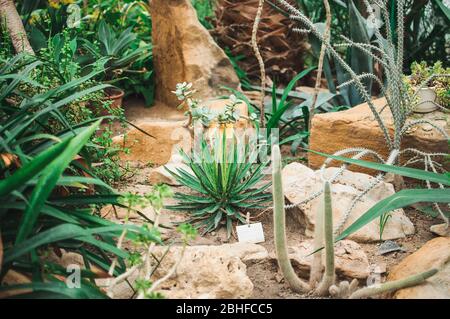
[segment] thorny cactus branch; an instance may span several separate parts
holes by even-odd
[[[439,205],[436,203],[434,203],[434,206],[444,221],[447,229],[449,226],[449,219],[444,213],[441,209]],[[424,158],[425,170],[428,171],[428,166],[430,166],[433,171],[433,172],[437,173],[430,156],[425,156]],[[428,189],[432,189],[430,181],[427,180],[426,183]],[[440,183],[438,184],[440,188],[444,189],[444,186]],[[449,206],[450,208],[450,203]]]
[[[402,133],[402,135],[406,134],[409,129],[414,126],[422,124],[427,124],[434,128],[434,129],[447,139],[449,139],[450,138],[446,131],[440,127],[433,123],[428,120],[424,119],[420,119],[418,120],[412,121],[404,126],[401,133]]]
[[[257,33],[261,18],[264,4],[264,0],[259,0],[259,4],[254,22],[252,31],[251,44],[259,65],[260,71],[261,82],[260,101],[259,105],[260,109],[260,128],[265,127],[265,115],[264,102],[266,82],[266,77],[264,61],[259,50],[257,42]]]
[[[342,58],[339,54],[333,47],[328,40],[326,40],[318,29],[311,20],[307,17],[299,10],[284,0],[276,0],[282,7],[286,9],[291,16],[295,16],[295,20],[297,20],[304,24],[308,30],[310,30],[320,41],[326,45],[328,51],[344,69],[348,73],[352,79],[355,79],[355,85],[359,93],[364,99],[368,104],[377,122],[382,130],[384,136],[387,144],[390,149],[394,148],[393,147],[393,143],[388,131],[387,127],[379,114],[376,109],[371,99],[371,94],[367,90],[363,83],[357,78],[357,75],[352,69]]]
[[[275,245],[278,263],[282,273],[286,281],[295,292],[302,293],[308,292],[310,290],[310,286],[299,278],[295,272],[292,266],[288,255],[288,251],[286,243],[285,220],[284,199],[281,170],[281,157],[280,150],[278,145],[274,145],[272,149],[272,184],[274,208],[273,210],[274,226],[274,233]]]
[[[350,148],[348,149],[342,150],[335,153],[332,155],[342,155],[356,153],[351,159],[359,159],[364,156],[371,155],[384,164],[382,157],[377,153],[373,151],[363,148]],[[319,190],[307,198],[297,203],[294,203],[289,205],[285,205],[284,209],[291,209],[297,207],[314,199],[321,195],[323,193],[323,189]],[[344,163],[338,170],[335,175],[327,179],[331,183],[333,182],[347,169],[348,165]],[[327,159],[322,166],[321,169],[322,176],[324,176],[324,170],[328,164],[333,160],[331,159]]]
[[[374,180],[372,180],[368,186],[355,197],[352,201],[350,205],[346,210],[340,220],[338,224],[335,228],[334,233],[337,236],[341,232],[351,213],[356,206],[358,202],[362,200],[365,195],[367,194],[380,183],[382,182],[386,174],[384,172],[377,175]]]
[[[329,40],[331,28],[331,10],[330,5],[328,0],[323,0],[324,5],[326,13],[326,21],[324,33],[324,42],[322,42],[320,54],[319,59],[318,68],[314,90],[312,100],[308,125],[308,131],[310,130],[312,122],[312,118],[314,117],[315,112],[315,108],[317,101],[322,80],[323,67],[326,51],[326,44]]]
[[[349,299],[357,299],[366,298],[385,293],[395,291],[406,288],[418,285],[422,283],[429,278],[437,273],[439,269],[431,269],[431,270],[402,279],[368,287],[362,288],[356,291],[349,296]]]

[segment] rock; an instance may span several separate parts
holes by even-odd
[[[337,274],[341,276],[360,279],[364,279],[368,277],[370,272],[370,267],[367,255],[365,253],[359,244],[350,240],[343,240],[335,244],[335,265]],[[307,240],[296,246],[289,247],[288,253],[294,268],[298,271],[300,275],[308,279],[313,258],[313,255],[310,255],[314,250],[313,240]],[[275,259],[275,254],[271,257]]]
[[[116,299],[130,299],[134,296],[134,292],[132,288],[128,282],[132,283],[134,283],[137,278],[138,274],[139,273],[135,272],[127,278],[128,281],[123,281],[116,285],[112,290],[112,294],[111,298]],[[107,291],[110,286],[111,280],[108,278],[102,278],[100,279],[95,279],[95,282],[97,286],[105,291]]]
[[[320,114],[313,117],[310,140],[310,149],[328,154],[331,154],[344,149],[352,147],[362,147],[370,149],[377,152],[387,158],[388,152],[383,134],[372,114],[369,108],[368,104],[364,103],[345,111]],[[436,153],[434,152],[448,153],[448,146],[447,139],[435,130],[430,130],[427,124],[422,124],[413,127],[407,132],[402,141],[402,148],[413,148],[428,152]],[[408,121],[424,118],[430,121],[450,133],[446,115],[438,110],[434,112],[420,115],[413,115]],[[319,168],[323,163],[325,158],[311,152],[308,155],[309,166],[313,168]],[[382,117],[389,129],[393,134],[393,124],[392,115],[387,107],[382,113]],[[375,171],[352,165],[349,169],[374,175]],[[381,109],[386,103],[386,99],[382,98],[373,101],[377,109]],[[403,163],[411,157],[406,155],[400,159]],[[341,162],[333,161],[332,166],[339,166]],[[366,160],[373,160],[369,156]]]
[[[245,243],[235,243],[231,244],[227,244],[221,245],[221,249],[228,250],[232,254],[238,257],[245,263],[252,263],[260,261],[266,260],[269,256],[267,249],[262,246],[257,244]]]
[[[218,246],[208,245],[188,246],[174,276],[163,284],[158,290],[167,298],[172,299],[191,298],[189,299],[202,298],[214,299],[219,298],[249,298],[253,291],[253,284],[247,276],[245,263],[252,263],[268,259],[268,252],[264,247],[256,244],[235,243]],[[153,282],[165,275],[179,258],[182,247],[173,245],[152,278]],[[133,291],[125,281],[113,288],[114,298],[127,299],[132,297]],[[156,246],[153,254],[158,258],[163,256],[168,247]],[[101,287],[106,287],[109,279],[97,279],[96,283]],[[132,284],[137,278],[136,274],[128,278]]]
[[[243,298],[248,298],[252,295],[253,289],[253,285],[246,273],[246,266],[237,255],[248,255],[248,249],[242,249],[239,253],[233,252],[231,244],[223,246],[188,246],[182,259],[177,268],[176,275],[162,284],[159,290],[166,298],[175,299],[183,298],[194,299],[200,298],[215,299],[232,298],[230,299]],[[178,246],[173,246],[162,261],[160,266],[156,271],[152,279],[153,281],[165,275],[178,260],[181,255],[182,247]],[[154,251],[157,258],[162,256],[165,251],[165,247],[160,247]]]
[[[384,255],[392,252],[403,251],[404,253],[405,249],[403,247],[399,246],[396,242],[389,240],[387,240],[380,245],[378,251],[379,255]]]
[[[31,284],[31,279],[27,276],[14,270],[10,269],[5,275],[0,283],[1,287],[18,285],[25,284]],[[33,290],[28,288],[24,288],[20,289],[15,289],[0,291],[0,299],[13,297],[19,295],[23,294],[32,293]]]
[[[379,274],[383,274],[387,272],[387,264],[384,262],[380,262],[382,263],[373,264],[369,267],[371,267],[371,273],[381,275]]]
[[[307,198],[314,193],[324,188],[320,170],[314,171],[306,166],[295,162],[284,167],[282,172],[284,192],[289,201],[293,203],[297,203]],[[350,205],[352,200],[375,178],[367,174],[345,171],[336,181],[332,186],[333,217],[335,226],[339,223],[343,215]],[[358,218],[379,201],[393,194],[394,190],[392,184],[381,182],[378,186],[371,190],[362,200],[358,202],[344,225],[343,229],[349,226]],[[392,212],[385,226],[382,239],[385,240],[401,238],[414,233],[414,226],[411,222],[405,215],[401,208]],[[299,206],[304,216],[297,216],[300,221],[306,220],[306,235],[313,236],[316,212],[319,208],[322,200],[320,196],[305,204]],[[360,242],[371,242],[380,240],[379,223],[379,218],[377,218],[347,238]],[[325,177],[328,178],[332,177],[338,169],[334,167],[325,169]]]
[[[65,268],[75,265],[81,267],[79,268],[86,269],[85,264],[83,256],[77,253],[72,252],[68,252],[62,249],[61,250],[61,256],[56,255],[54,251],[50,251],[46,258],[48,261],[59,265]],[[98,278],[110,278],[108,272],[98,266],[91,263],[89,270]]]
[[[191,136],[189,130],[183,127],[186,121],[161,121],[155,120],[147,121],[144,120],[133,123],[141,129],[132,128],[126,134],[119,135],[113,138],[113,142],[117,145],[127,147],[131,151],[126,154],[122,152],[120,158],[125,161],[139,161],[145,164],[162,165],[168,163],[173,154],[177,154],[181,148],[189,152],[191,145]],[[143,130],[154,137],[151,137],[139,130]]]
[[[445,223],[441,224],[434,225],[430,227],[430,231],[439,236],[446,237],[450,237],[450,227]]]
[[[166,167],[175,172],[177,171],[177,167],[175,164],[169,163],[168,164],[152,169],[149,175],[149,176],[148,180],[150,184],[155,185],[161,183],[163,183],[172,186],[178,186],[180,185],[175,179],[165,168]],[[188,168],[186,165],[182,168]]]
[[[172,92],[178,82],[191,82],[198,93],[198,98],[205,99],[225,93],[220,88],[221,84],[238,89],[239,80],[228,58],[221,48],[217,45],[206,29],[199,23],[196,13],[189,0],[154,0],[151,5],[153,48],[154,65],[156,76],[156,99],[172,107],[176,107],[180,103]]]
[[[183,163],[183,160],[180,154],[174,154],[169,162],[165,165],[152,169],[149,175],[148,180],[150,184],[155,185],[161,183],[167,184],[173,186],[180,186],[181,184],[176,181],[176,179],[166,170],[168,169],[171,171],[176,173],[178,169],[182,169],[188,173],[194,176],[192,169],[187,165]]]
[[[400,290],[393,294],[393,297],[397,299],[450,299],[450,238],[446,237],[431,239],[417,251],[404,259],[397,265],[393,268],[388,277],[388,280],[397,280],[435,268],[439,269],[438,273],[430,278],[424,283],[420,285]]]

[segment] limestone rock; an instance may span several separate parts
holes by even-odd
[[[394,294],[394,298],[401,299],[450,299],[450,238],[446,237],[432,239],[422,246],[419,250],[405,258],[397,265],[393,268],[388,277],[388,280],[397,280],[435,268],[439,269],[438,273],[430,278],[424,283],[420,285],[400,290]]]
[[[234,243],[232,244],[226,244],[219,246],[223,249],[228,251],[232,254],[238,257],[245,263],[251,263],[266,260],[269,256],[267,249],[262,246],[257,244],[245,243]]]
[[[439,224],[431,226],[430,229],[431,232],[439,236],[446,237],[450,237],[450,227],[445,223],[441,224]]]
[[[124,135],[119,135],[113,138],[113,142],[117,145],[124,146],[130,150],[129,154],[121,153],[121,159],[127,161],[139,161],[145,164],[150,163],[154,165],[164,165],[169,161],[173,154],[178,153],[180,148],[189,151],[191,144],[191,136],[189,130],[183,127],[186,121],[147,121],[144,120],[133,123],[141,129],[132,128]],[[151,137],[139,130],[143,130],[154,137]]]
[[[284,192],[289,201],[293,203],[298,203],[323,188],[323,182],[321,178],[321,170],[314,171],[306,166],[295,162],[285,166],[282,172]],[[333,214],[334,224],[337,225],[352,201],[375,177],[366,174],[346,171],[332,185],[332,192]],[[392,184],[381,182],[364,197],[363,200],[358,202],[344,225],[344,229],[349,226],[358,218],[380,200],[394,194],[394,189]],[[382,239],[384,240],[401,238],[414,233],[414,226],[406,216],[401,208],[392,212],[385,226]],[[380,240],[379,225],[379,219],[376,219],[365,226],[347,238],[360,242],[371,242]],[[313,233],[316,213],[320,206],[322,199],[321,195],[311,201],[299,207],[306,218],[301,217],[300,220],[306,219],[306,234],[312,237]],[[338,169],[334,167],[325,169],[325,177],[328,178],[332,177]]]
[[[205,99],[223,94],[220,89],[221,84],[237,88],[239,84],[239,80],[227,56],[215,42],[206,29],[199,23],[196,13],[189,0],[154,0],[151,5],[154,66],[156,75],[156,99],[161,101],[172,107],[176,107],[180,103],[172,92],[178,82],[191,82],[197,90],[199,99]]]
[[[247,298],[251,296],[253,291],[253,285],[246,273],[246,266],[237,255],[230,247],[216,246],[192,246],[187,248],[182,260],[178,267],[175,275],[170,279],[162,284],[160,291],[166,298],[175,299],[184,298],[193,299],[200,298],[215,299],[230,298],[234,299],[239,298]],[[153,276],[152,280],[156,280],[165,275],[178,260],[181,255],[182,247],[178,246],[172,246],[170,250]],[[155,250],[155,256],[160,257],[164,254],[165,248]]]
[[[365,253],[359,244],[350,240],[343,240],[335,244],[335,263],[336,271],[338,275],[351,278],[364,279],[368,277],[370,272],[370,267],[367,255]],[[310,270],[313,259],[313,255],[309,255],[314,251],[314,245],[312,240],[307,240],[296,246],[289,247],[288,253],[294,268],[298,270],[300,274],[307,278],[309,277]],[[271,257],[275,258],[275,254]]]
[[[173,186],[179,186],[180,184],[175,179],[167,170],[168,169],[171,171],[176,173],[178,169],[182,169],[188,173],[194,175],[191,168],[188,165],[184,164],[182,158],[180,154],[174,154],[169,162],[165,165],[155,168],[150,172],[148,181],[153,185],[160,183],[167,184]]]
[[[345,111],[320,114],[313,116],[310,141],[310,149],[328,154],[331,154],[344,149],[352,147],[362,147],[370,149],[377,152],[386,158],[388,154],[388,149],[382,132],[372,114],[367,103],[364,103]],[[407,132],[403,139],[402,148],[414,148],[428,152],[439,152],[448,153],[448,146],[447,139],[427,124],[422,124],[413,127]],[[438,126],[450,133],[447,117],[440,110],[435,112],[419,115],[414,115],[407,121],[411,121],[423,118],[429,120]],[[313,153],[309,153],[308,158],[309,166],[313,168],[319,168],[323,163],[325,158]],[[381,115],[388,127],[391,135],[393,133],[393,120],[389,109],[385,108]],[[375,171],[352,165],[350,169],[356,171],[374,174]],[[377,109],[381,109],[386,103],[386,99],[382,98],[373,101]],[[406,155],[401,158],[402,163],[411,158]],[[341,162],[334,161],[331,163],[335,166],[342,164]],[[372,160],[369,156],[366,160]]]

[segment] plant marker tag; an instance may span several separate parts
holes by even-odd
[[[258,222],[260,223],[248,224],[244,225],[236,226],[237,235],[238,237],[238,241],[242,243],[260,243],[265,241],[262,223]]]

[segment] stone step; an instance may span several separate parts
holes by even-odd
[[[113,142],[117,145],[124,146],[131,151],[128,153],[121,152],[120,158],[125,161],[137,161],[145,164],[162,165],[167,163],[175,152],[179,152],[177,146],[185,147],[189,147],[190,139],[190,134],[188,130],[182,126],[186,123],[186,117],[183,112],[159,102],[150,107],[146,107],[143,100],[138,99],[129,99],[124,104],[125,115],[128,121],[140,128],[139,130],[131,126],[125,129],[121,128],[115,131],[117,135],[113,138]],[[140,130],[144,131],[154,137],[152,138]]]

